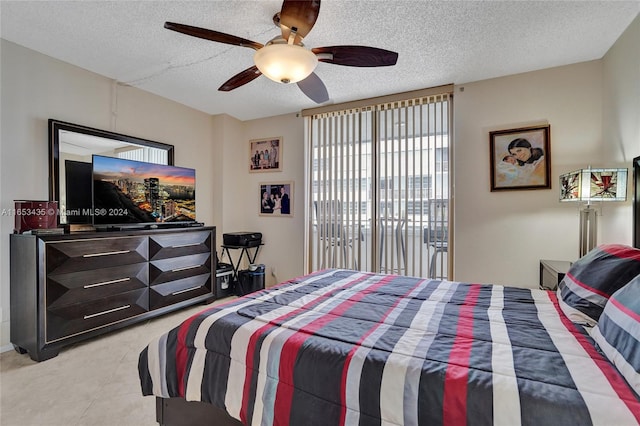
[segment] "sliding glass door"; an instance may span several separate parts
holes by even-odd
[[[449,192],[450,182],[449,172],[451,96],[447,93],[393,102],[310,115],[308,119],[309,199],[308,265],[311,271],[329,267],[339,267],[405,275],[444,278],[449,276]]]

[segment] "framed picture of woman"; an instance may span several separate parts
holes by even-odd
[[[283,182],[260,183],[260,213],[258,214],[265,216],[272,216],[293,217],[293,181]]]
[[[490,132],[491,191],[512,190],[551,189],[550,174],[550,125],[539,126],[495,131]]]
[[[249,159],[249,172],[281,171],[282,156],[282,137],[271,137],[267,138],[250,140]]]

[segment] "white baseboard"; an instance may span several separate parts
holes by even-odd
[[[10,340],[10,321],[8,320],[0,322],[0,353],[9,351],[13,349],[13,346]]]

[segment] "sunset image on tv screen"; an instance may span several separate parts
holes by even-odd
[[[99,224],[171,222],[195,221],[195,169],[171,166],[93,155],[93,207],[94,223]]]

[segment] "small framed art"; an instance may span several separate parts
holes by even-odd
[[[284,182],[259,183],[260,191],[260,207],[259,214],[266,216],[286,216],[291,217],[293,214],[293,181],[288,181]]]
[[[540,126],[494,131],[490,132],[490,156],[491,178],[491,191],[537,189],[551,189],[550,174],[550,125]]]
[[[282,148],[282,137],[273,137],[269,138],[250,140],[249,157],[249,172],[281,171]]]

